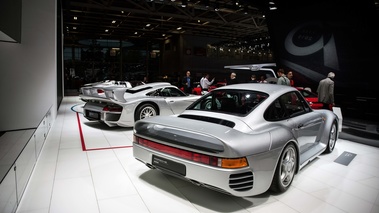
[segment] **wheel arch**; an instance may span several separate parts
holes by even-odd
[[[297,161],[296,165],[295,174],[297,174],[300,169],[300,153],[298,144],[295,140],[291,139],[293,140],[289,140],[285,145],[284,144],[276,160],[276,163],[275,170],[276,168],[277,167],[281,157],[283,153],[283,152],[288,145],[293,144],[296,150],[297,155],[296,156]]]
[[[153,105],[156,109],[157,111],[157,115],[161,114],[160,113],[160,109],[157,103],[156,103],[152,101],[144,101],[140,103],[136,106],[134,114],[134,118],[136,121],[136,116],[137,112],[141,106],[145,104],[149,104]]]

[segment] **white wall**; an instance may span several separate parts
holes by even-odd
[[[3,131],[37,127],[39,123],[50,107],[52,106],[52,118],[55,119],[57,111],[57,63],[56,59],[57,51],[56,35],[57,5],[56,0],[22,0],[21,43],[16,43],[0,42],[0,131]]]

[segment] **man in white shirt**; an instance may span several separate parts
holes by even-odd
[[[207,80],[209,79],[209,74],[205,74],[205,76],[201,78],[200,83],[200,87],[201,85],[202,90],[201,94],[203,95],[207,93],[208,93],[209,86],[212,85],[215,79],[213,77],[212,81]]]

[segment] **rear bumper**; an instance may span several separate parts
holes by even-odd
[[[197,185],[212,189],[213,190],[239,197],[251,196],[261,194],[268,190],[269,186],[271,185],[272,171],[263,170],[258,172],[258,168],[263,166],[260,165],[259,158],[255,159],[257,167],[255,170],[252,166],[239,169],[229,169],[219,168],[194,162],[158,152],[135,143],[133,143],[133,156],[138,160],[152,169],[158,169],[163,172],[191,182]]]
[[[116,126],[121,116],[121,112],[115,112],[103,111],[104,106],[106,106],[106,104],[98,103],[86,103],[83,109],[83,113],[84,117],[91,121],[99,121],[104,123],[111,127]]]

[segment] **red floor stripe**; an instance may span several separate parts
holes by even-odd
[[[82,148],[82,151],[86,151],[87,150],[85,144],[83,135],[82,131],[81,124],[79,116],[79,114],[80,113],[76,112],[77,117],[78,125],[80,136]]]
[[[78,124],[79,131],[81,142],[82,147],[82,151],[89,151],[104,150],[109,149],[126,148],[130,148],[133,146],[123,146],[111,147],[95,148],[87,149],[85,143],[83,134],[82,130],[81,125],[79,114],[80,113],[76,112]]]

